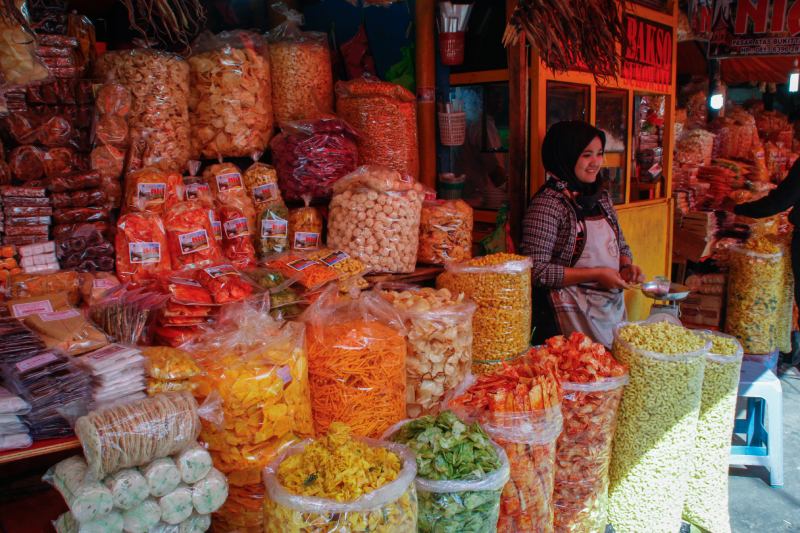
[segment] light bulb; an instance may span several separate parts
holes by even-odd
[[[711,96],[710,101],[710,109],[717,111],[723,108],[724,102],[724,96],[720,93],[716,93]]]

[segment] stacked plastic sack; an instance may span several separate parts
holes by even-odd
[[[32,444],[32,440],[27,426],[20,417],[30,411],[30,405],[18,396],[14,395],[4,388],[0,386],[0,451],[5,450],[21,448],[26,448]]]
[[[57,532],[96,531],[106,533],[140,533],[175,530],[191,532],[204,532],[211,526],[210,514],[222,506],[228,495],[227,478],[213,467],[210,454],[196,443],[200,428],[197,404],[188,392],[158,395],[141,401],[92,412],[77,421],[75,431],[81,442],[85,457],[73,456],[55,465],[45,474],[44,479],[58,490],[68,505],[69,511],[60,516],[53,524]]]

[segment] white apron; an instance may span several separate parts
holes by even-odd
[[[570,286],[553,290],[550,294],[557,323],[563,335],[567,336],[576,331],[581,332],[610,349],[613,339],[613,328],[625,319],[626,315],[623,290],[619,289],[606,290],[593,283]],[[585,221],[585,245],[581,255],[573,266],[577,268],[611,268],[618,271],[620,258],[619,245],[615,232],[604,216],[596,219]]]

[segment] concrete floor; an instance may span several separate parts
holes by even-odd
[[[766,469],[753,467],[732,467],[730,471],[729,486],[731,523],[733,533],[755,533],[800,532],[800,371],[795,367],[783,367],[779,373],[783,389],[784,413],[784,485],[781,489],[769,487]]]

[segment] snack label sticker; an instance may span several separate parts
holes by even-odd
[[[264,219],[262,219],[261,236],[263,238],[286,238],[288,235],[288,221],[279,218],[275,219]]]
[[[75,309],[70,309],[68,310],[44,313],[41,313],[38,315],[40,319],[46,322],[50,322],[55,321],[64,320],[81,316],[81,313]]]
[[[223,192],[243,187],[241,174],[237,172],[232,172],[219,175],[216,176],[217,187],[219,192]]]
[[[321,262],[329,266],[332,266],[349,258],[350,257],[346,252],[342,251],[335,251],[324,257],[320,259]]]
[[[93,280],[92,285],[94,289],[108,289],[116,287],[118,284],[113,280],[105,278],[100,278],[102,279],[97,279]]]
[[[209,267],[203,269],[207,274],[213,278],[217,278],[218,277],[236,272],[233,266],[229,264],[220,265]]]
[[[252,194],[254,202],[259,203],[270,201],[278,196],[278,189],[276,183],[267,183],[256,187],[252,190]]]
[[[152,203],[162,203],[165,201],[166,193],[166,183],[138,183],[137,188],[137,197],[142,200]]]
[[[297,250],[304,250],[315,249],[319,247],[320,234],[315,232],[295,232],[294,237],[293,248]]]
[[[246,217],[241,217],[239,218],[233,219],[226,221],[223,225],[225,236],[228,239],[233,239],[235,238],[249,235],[248,225]]]
[[[314,260],[302,259],[297,259],[287,263],[287,266],[297,271],[302,271],[318,263]]]
[[[142,264],[159,263],[161,259],[160,243],[156,242],[129,242],[129,259],[131,264]]]
[[[12,316],[19,318],[34,314],[38,314],[52,312],[53,310],[50,300],[43,300],[41,301],[30,302],[15,304],[12,307]]]
[[[222,240],[222,226],[221,221],[217,220],[215,211],[213,209],[209,209],[208,213],[208,217],[214,234],[215,240],[220,241]]]
[[[40,354],[19,362],[15,366],[19,372],[25,372],[45,365],[58,360],[58,356],[51,352]]]
[[[210,195],[210,190],[209,186],[205,183],[194,183],[185,186],[185,195],[187,200],[191,200],[198,199],[203,195]]]
[[[200,229],[195,231],[178,235],[179,246],[182,254],[184,255],[198,252],[209,248],[209,240],[208,235],[205,229]]]

